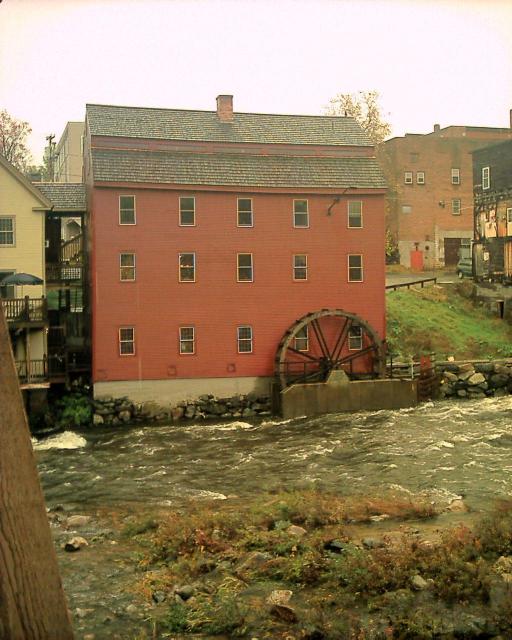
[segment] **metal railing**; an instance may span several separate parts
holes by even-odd
[[[38,298],[32,298],[26,296],[22,298],[2,299],[2,304],[7,322],[29,323],[32,322],[46,322],[48,315],[47,301],[44,297]]]
[[[426,278],[408,282],[389,285],[386,285],[386,290],[394,290],[405,287],[409,289],[411,286],[420,285],[422,289],[425,284],[431,282],[435,284],[437,281],[437,276],[432,278]]]

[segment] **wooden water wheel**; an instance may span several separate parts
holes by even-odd
[[[385,360],[384,345],[373,328],[360,317],[340,309],[325,309],[309,313],[298,320],[285,332],[279,344],[275,359],[275,375],[280,382],[281,390],[294,383],[324,382],[332,370],[344,370],[351,379],[375,378],[384,376]]]

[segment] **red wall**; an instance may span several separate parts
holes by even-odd
[[[282,335],[295,321],[306,313],[328,307],[341,308],[367,320],[382,338],[385,334],[384,195],[373,195],[350,197],[363,201],[363,229],[347,229],[347,197],[333,207],[331,216],[325,215],[334,196],[316,195],[173,191],[169,190],[94,188],[92,195],[93,266],[92,283],[93,326],[93,381],[206,377],[255,376],[272,375],[275,352]],[[136,226],[119,226],[118,199],[120,194],[136,195],[137,222]],[[178,226],[179,195],[194,195],[196,199],[196,227]],[[180,252],[196,252],[196,283],[178,282],[178,256]],[[136,330],[136,356],[119,356],[117,329],[121,326],[134,326]],[[135,252],[137,261],[137,282],[119,282],[119,252]],[[253,198],[254,228],[239,228],[236,224],[237,196]],[[253,253],[254,283],[240,283],[236,281],[236,253]],[[347,256],[350,252],[364,255],[364,283],[347,283]],[[196,355],[179,355],[178,328],[191,325],[196,329]],[[310,228],[293,229],[293,198],[308,198]],[[244,324],[253,326],[253,354],[237,354],[236,327]],[[293,282],[292,254],[308,253],[308,281]]]

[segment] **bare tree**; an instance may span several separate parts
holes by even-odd
[[[345,94],[341,93],[337,95],[329,101],[329,105],[324,110],[326,115],[343,116],[350,116],[355,118],[368,135],[372,142],[377,145],[383,142],[391,133],[391,126],[383,119],[379,103],[379,93],[375,90],[371,91],[360,91],[354,94]]]
[[[0,154],[23,173],[31,161],[31,155],[26,144],[27,137],[32,130],[28,123],[14,118],[5,110],[0,110]]]

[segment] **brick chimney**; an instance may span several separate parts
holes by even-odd
[[[436,133],[440,131],[440,125],[438,124],[434,124],[434,133]]]
[[[233,95],[218,95],[216,101],[217,99],[217,113],[218,119],[222,122],[232,122],[233,118]]]

